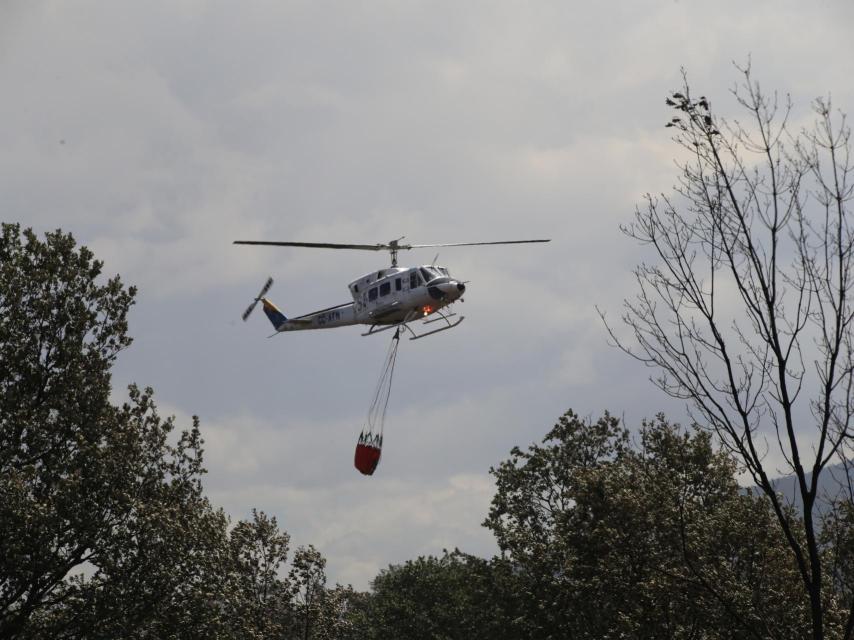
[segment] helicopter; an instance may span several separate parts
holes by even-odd
[[[402,328],[410,332],[412,341],[457,327],[465,319],[451,311],[450,306],[462,297],[466,290],[466,283],[451,276],[447,268],[434,264],[409,267],[398,266],[398,252],[405,250],[442,247],[544,243],[551,239],[519,240],[431,244],[402,244],[400,238],[385,243],[369,244],[353,244],[235,240],[234,244],[242,245],[317,248],[374,251],[389,250],[392,266],[373,271],[354,280],[348,285],[352,301],[291,318],[286,317],[274,303],[265,297],[274,281],[270,277],[241,317],[247,320],[259,302],[277,334],[289,331],[326,329],[355,325],[368,325],[368,330],[361,336],[368,336],[395,328]],[[423,326],[439,323],[438,329],[430,327],[418,334],[409,324],[422,320]]]

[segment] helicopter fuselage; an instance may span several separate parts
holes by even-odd
[[[389,267],[368,273],[348,284],[353,301],[293,318],[286,318],[267,298],[262,298],[265,312],[273,324],[277,332],[331,328],[360,324],[369,325],[395,325],[427,317],[461,298],[465,290],[465,284],[451,277],[446,268],[434,265],[426,265],[417,267]]]
[[[549,242],[549,239],[514,240],[431,244],[414,244],[402,243],[402,237],[383,243],[369,244],[259,240],[234,240],[233,244],[259,246],[298,247],[321,249],[376,251],[388,250],[392,266],[369,273],[350,283],[349,287],[353,301],[294,318],[287,318],[265,295],[272,285],[272,278],[268,278],[258,295],[241,316],[245,322],[259,302],[263,303],[264,310],[277,332],[330,328],[359,324],[370,325],[367,335],[395,327],[402,328],[413,334],[410,339],[416,339],[458,326],[464,318],[460,316],[453,322],[448,319],[456,314],[441,310],[462,297],[466,283],[452,278],[447,269],[432,264],[406,268],[397,266],[399,252],[413,249],[495,245],[514,245]],[[423,325],[441,321],[440,327],[418,335],[408,324],[423,317]],[[436,318],[427,318],[436,313]]]

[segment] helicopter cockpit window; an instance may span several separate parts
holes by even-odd
[[[389,294],[391,290],[391,283],[389,282],[385,282],[381,284],[379,288],[379,292],[380,296],[385,296]]]
[[[429,283],[432,280],[437,276],[433,273],[426,267],[421,267],[421,274],[425,281]]]
[[[369,301],[371,301],[376,300],[378,292],[377,288],[373,286],[368,292],[368,297]]]

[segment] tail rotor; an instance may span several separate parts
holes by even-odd
[[[257,296],[251,304],[247,308],[242,315],[243,322],[245,322],[254,310],[257,304],[268,292],[272,286],[273,282],[272,276],[268,278],[268,279]]]

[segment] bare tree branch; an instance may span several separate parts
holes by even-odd
[[[849,130],[844,115],[834,113],[829,98],[814,101],[815,124],[811,130],[791,131],[793,106],[789,96],[767,95],[753,79],[748,63],[733,94],[748,118],[728,121],[715,115],[707,98],[693,99],[686,76],[683,87],[666,101],[677,112],[667,126],[675,129],[674,141],[683,152],[677,162],[680,172],[674,195],[648,196],[623,233],[651,248],[656,262],[636,267],[638,294],[624,303],[622,319],[634,337],[630,346],[605,322],[613,342],[632,357],[659,371],[653,382],[671,397],[688,400],[699,423],[715,432],[723,448],[735,455],[768,498],[800,574],[811,615],[814,640],[827,633],[829,597],[825,592],[817,508],[822,472],[831,464],[846,463],[854,434],[850,423],[854,412],[854,309],[850,294],[854,272],[854,230],[849,220],[854,181]],[[794,476],[802,512],[795,515],[775,489],[772,460],[784,460]],[[774,456],[769,457],[768,436],[775,442]],[[848,635],[854,623],[849,611],[846,626]]]

